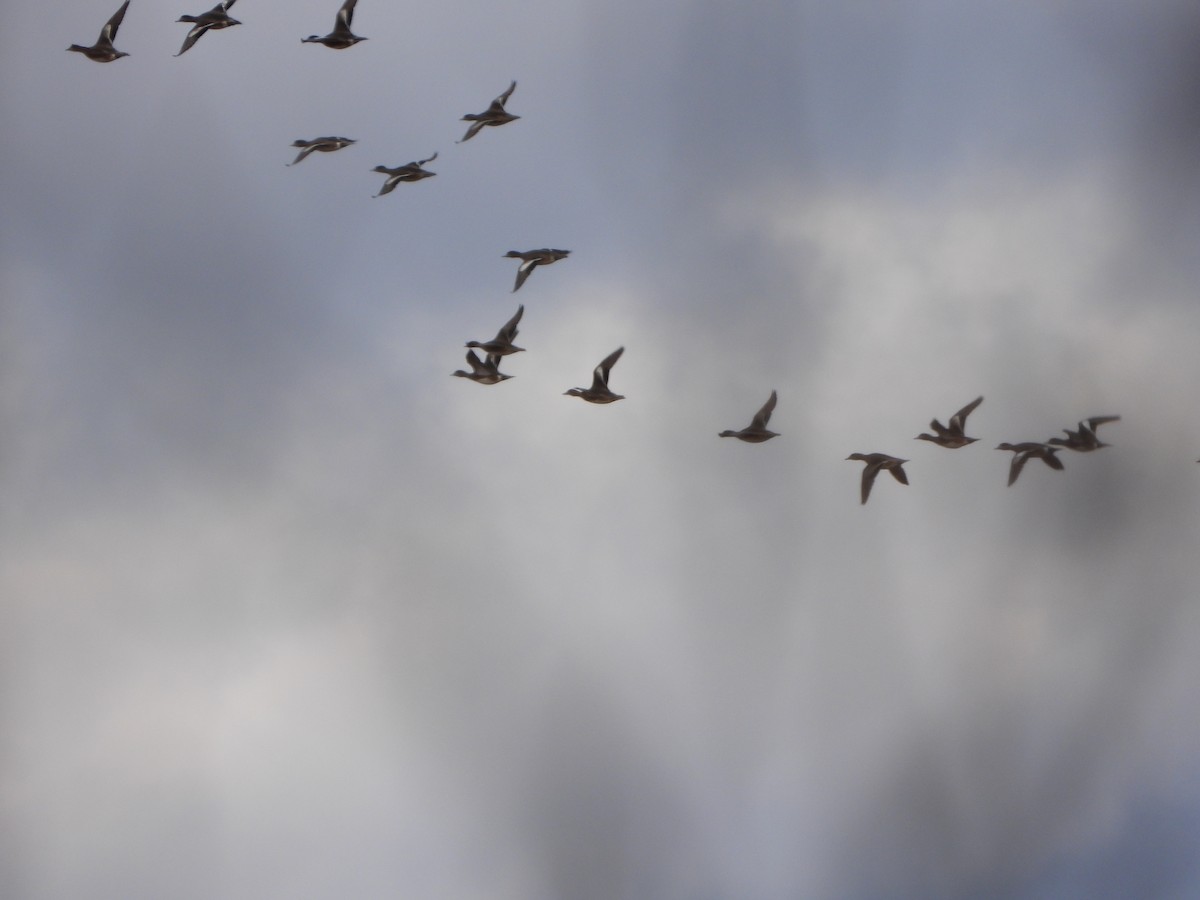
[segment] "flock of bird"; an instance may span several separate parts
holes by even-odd
[[[175,56],[180,56],[193,46],[205,33],[242,24],[227,13],[237,0],[223,0],[212,9],[197,16],[183,15],[176,21],[193,25],[186,36],[179,52]],[[96,42],[90,46],[72,44],[66,49],[84,54],[95,62],[109,62],[130,55],[115,48],[114,41],[129,4],[129,0],[125,0],[121,7],[104,25]],[[352,34],[351,26],[356,0],[345,0],[336,17],[334,31],[324,36],[313,35],[302,39],[302,43],[319,43],[334,49],[345,49],[367,38]]]
[[[1110,445],[1099,439],[1095,430],[1101,425],[1120,420],[1120,415],[1094,416],[1078,423],[1077,430],[1063,429],[1066,437],[1052,437],[1044,442],[1001,443],[994,449],[1012,452],[1007,485],[1012,487],[1029,459],[1040,459],[1050,468],[1061,471],[1065,465],[1056,455],[1062,448],[1078,452],[1090,452]],[[980,439],[965,435],[966,419],[984,400],[981,395],[956,412],[944,426],[935,418],[929,424],[934,434],[920,433],[915,439],[928,441],[948,449],[960,449]],[[861,504],[866,503],[877,475],[886,469],[896,480],[905,485],[909,483],[903,466],[908,460],[881,453],[852,453],[846,460],[866,462],[861,481]],[[768,416],[775,399],[774,393],[764,410]]]
[[[1028,460],[1041,459],[1050,469],[1061,470],[1065,467],[1056,454],[1062,449],[1085,453],[1109,446],[1096,436],[1097,427],[1120,419],[1119,415],[1096,416],[1079,422],[1076,430],[1064,429],[1065,438],[1053,437],[1044,442],[1000,443],[996,449],[1012,452],[1007,485],[1014,485]],[[499,369],[502,358],[524,350],[514,344],[524,309],[522,304],[491,340],[466,342],[468,370],[458,369],[451,374],[488,386],[513,378]],[[951,416],[946,426],[935,419],[929,423],[933,433],[922,433],[916,437],[949,449],[959,449],[979,440],[965,435],[966,418],[984,401],[981,395]],[[865,462],[861,480],[861,503],[866,504],[878,473],[888,471],[901,485],[909,483],[903,467],[909,460],[877,452],[851,454],[846,460]],[[177,56],[186,52],[207,32],[242,24],[228,14],[236,0],[224,0],[202,15],[183,15],[176,21],[192,25]],[[597,404],[608,404],[625,398],[609,389],[610,372],[625,350],[620,346],[595,367],[591,386],[570,388],[564,394]],[[74,44],[67,48],[97,62],[109,62],[130,55],[116,49],[113,43],[130,3],[126,0],[103,27],[97,40],[91,47]],[[462,120],[472,123],[458,143],[469,141],[485,127],[504,125],[520,118],[504,108],[517,86],[515,80],[482,112],[463,115]],[[357,0],[345,0],[336,15],[334,28],[328,35],[303,37],[302,43],[317,43],[333,49],[347,49],[367,38],[353,34],[351,27]],[[416,182],[436,175],[423,167],[438,158],[438,153],[397,167],[377,166],[371,171],[387,176],[375,198],[390,193],[402,182]],[[719,432],[719,437],[732,437],[748,443],[761,443],[780,435],[767,427],[778,400],[774,390],[746,428]],[[526,251],[510,251],[504,256],[521,260],[512,292],[519,290],[535,268],[567,258],[569,250],[543,248]],[[293,141],[299,152],[289,166],[297,165],[313,152],[332,153],[356,142],[352,139],[334,135]]]

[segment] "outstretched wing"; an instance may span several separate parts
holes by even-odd
[[[190,30],[185,38],[180,50],[175,56],[181,56],[197,42],[210,28],[211,24],[197,24]]]
[[[973,401],[962,408],[951,417],[949,424],[951,429],[956,429],[961,432],[965,427],[965,422],[970,413],[982,403],[984,397],[980,396]]]
[[[115,39],[119,27],[122,22],[130,0],[126,0],[119,9],[108,21],[103,27],[100,35],[101,39],[111,41]]]
[[[462,143],[468,141],[478,133],[485,124],[483,121],[475,121],[468,129],[463,138],[458,141],[458,143]],[[465,116],[463,120],[468,120]]]
[[[337,15],[337,24],[349,30],[351,25],[355,7],[357,0],[346,0]]]
[[[624,347],[620,347],[601,361],[594,371],[593,389],[596,390],[607,388],[609,374],[612,367],[619,359],[624,351]]]
[[[865,466],[862,474],[861,483],[861,504],[866,504],[880,467],[878,463],[872,462]]]
[[[524,308],[522,304],[516,313],[499,331],[496,336],[496,342],[510,343],[514,340],[518,333],[518,324],[522,317]]]
[[[517,83],[514,79],[508,89],[499,96],[493,100],[489,108],[489,112],[499,112],[504,111],[504,107],[507,101],[515,89]]]
[[[772,413],[776,405],[777,397],[776,391],[773,390],[768,400],[763,406],[755,415],[751,423],[750,428],[760,430],[765,429],[770,419]]]
[[[517,291],[541,261],[540,259],[534,258],[522,262],[518,270],[513,291]]]
[[[1011,486],[1015,483],[1019,476],[1029,455],[1027,452],[1016,452],[1013,457],[1010,464],[1010,470],[1007,485]]]

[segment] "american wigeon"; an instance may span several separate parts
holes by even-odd
[[[505,104],[515,89],[517,83],[514,79],[506,91],[492,101],[488,109],[481,113],[475,114],[465,114],[461,119],[473,123],[468,129],[464,136],[458,143],[466,142],[476,135],[485,126],[499,126],[521,118],[505,111]]]
[[[523,316],[523,304],[515,314],[498,332],[495,338],[489,341],[470,341],[464,346],[481,350],[488,354],[499,357],[525,351],[523,349],[512,344],[518,332],[518,324]]]
[[[518,270],[512,292],[516,292],[522,285],[536,267],[540,266],[549,265],[568,256],[572,251],[547,248],[535,249],[537,250],[523,251],[510,250],[505,254],[505,258],[517,258],[523,261]]]
[[[919,434],[916,439],[926,440],[947,448],[958,449],[979,439],[965,436],[965,423],[968,416],[984,399],[980,396],[957,412],[950,418],[947,426],[943,426],[936,418],[930,422],[930,427],[936,433],[932,434],[925,433]]]
[[[624,352],[624,347],[620,347],[602,360],[600,364],[595,368],[592,386],[588,388],[572,388],[564,393],[568,396],[579,397],[589,402],[599,404],[607,404],[624,398],[624,396],[616,394],[609,389],[608,384],[610,370]]]
[[[186,36],[179,52],[175,56],[180,56],[190,48],[209,30],[218,30],[233,26],[243,24],[238,20],[234,19],[228,15],[228,9],[233,6],[236,0],[224,0],[209,11],[197,16],[183,15],[176,21],[194,24]]]
[[[334,30],[330,34],[323,36],[311,35],[301,41],[322,44],[332,49],[346,49],[367,38],[354,35],[351,30],[351,25],[355,7],[357,0],[346,0],[337,13]]]
[[[766,402],[754,416],[750,425],[740,431],[726,430],[720,432],[719,437],[734,437],[746,442],[758,443],[767,441],[779,434],[766,428],[777,401],[777,394],[774,389]]]
[[[438,154],[435,152],[431,157],[409,163],[403,166],[392,168],[380,165],[375,167],[372,171],[389,176],[375,198],[389,193],[401,182],[415,182],[437,174],[426,170],[421,166],[436,159]]]
[[[898,482],[905,485],[909,484],[906,474],[902,467],[908,460],[898,458],[882,453],[872,453],[868,454],[854,453],[845,458],[849,460],[866,462],[861,481],[861,504],[866,504],[876,477],[881,470],[888,470]]]
[[[95,44],[87,47],[76,44],[70,45],[67,50],[81,53],[91,60],[98,62],[110,62],[130,54],[116,50],[112,44],[129,4],[129,0],[125,0],[119,9],[104,25]]]

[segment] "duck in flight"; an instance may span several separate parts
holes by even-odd
[[[740,431],[726,430],[720,432],[719,437],[734,437],[746,442],[757,443],[766,441],[779,435],[766,427],[776,405],[777,397],[776,391],[774,389],[766,402],[754,416],[750,425]]]
[[[453,372],[452,376],[463,377],[480,384],[491,385],[513,377],[507,374],[500,373],[498,369],[499,356],[489,354],[481,361],[472,349],[467,351],[466,360],[471,368],[470,372],[459,369]]]
[[[866,504],[876,477],[881,470],[888,470],[898,482],[905,485],[909,484],[906,474],[902,467],[908,460],[898,458],[882,453],[872,453],[868,454],[854,453],[845,459],[866,462],[861,481],[861,504]]]
[[[619,359],[624,351],[624,347],[620,347],[602,360],[600,364],[595,368],[592,386],[588,388],[573,388],[566,391],[564,395],[578,397],[592,403],[605,404],[624,399],[623,395],[616,394],[609,389],[608,381],[611,368]]]
[[[936,418],[929,423],[934,434],[923,433],[918,435],[916,439],[926,440],[947,448],[958,449],[979,439],[965,436],[965,422],[970,413],[982,403],[984,397],[980,396],[954,414],[950,419],[947,426],[943,426]]]
[[[529,276],[536,267],[551,264],[568,256],[572,251],[547,248],[535,249],[537,250],[523,251],[510,250],[505,254],[505,258],[517,258],[523,260],[517,271],[513,292],[519,290]]]
[[[211,30],[218,30],[233,26],[243,24],[238,20],[234,19],[228,15],[228,11],[237,0],[224,0],[209,11],[197,16],[183,15],[176,21],[194,24],[186,36],[179,52],[174,56],[180,56],[193,46],[204,34]]]
[[[1052,437],[1046,443],[1057,445],[1078,452],[1090,452],[1110,445],[1099,440],[1095,430],[1103,424],[1120,420],[1120,416],[1116,415],[1092,417],[1078,423],[1078,430],[1063,429],[1067,438]]]
[[[372,171],[389,176],[375,198],[389,193],[401,182],[415,182],[437,174],[422,168],[424,164],[431,162],[436,159],[438,154],[436,152],[430,157],[422,160],[411,162],[403,166],[391,168],[380,165],[375,167]]]
[[[1011,461],[1007,485],[1012,486],[1019,476],[1026,462],[1034,458],[1040,458],[1051,468],[1060,471],[1064,469],[1063,463],[1057,457],[1058,448],[1037,442],[1022,442],[1015,444],[1006,442],[996,446],[997,450],[1012,451],[1014,455]]]
[[[514,79],[506,91],[492,101],[488,109],[481,113],[463,115],[461,120],[473,122],[459,143],[463,143],[471,139],[485,126],[499,126],[521,118],[505,111],[505,104],[515,89],[517,83]]]
[[[336,17],[334,30],[330,34],[323,36],[311,35],[301,41],[322,44],[332,49],[346,49],[367,38],[354,35],[351,30],[352,19],[357,0],[345,0],[338,12]]]
[[[354,139],[332,136],[325,136],[310,140],[298,139],[293,142],[292,147],[301,148],[300,152],[292,163],[285,165],[291,166],[296,165],[314,151],[323,152],[332,152],[356,143]]]
[[[113,61],[130,54],[115,49],[113,43],[130,1],[126,0],[119,9],[104,25],[95,44],[87,47],[76,44],[70,45],[67,50],[81,53],[91,60],[104,63]]]
[[[518,325],[523,314],[523,304],[515,314],[498,332],[495,338],[489,341],[470,341],[464,346],[481,350],[489,356],[500,357],[518,352],[523,352],[524,348],[517,347],[513,344],[518,332]]]

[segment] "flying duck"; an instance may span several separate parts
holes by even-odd
[[[242,24],[239,20],[234,19],[228,15],[228,11],[237,0],[223,0],[212,9],[198,16],[183,15],[176,22],[193,23],[193,27],[189,31],[185,38],[180,51],[174,56],[180,56],[193,46],[208,30],[218,30],[237,25]]]
[[[592,403],[605,404],[624,399],[623,395],[614,394],[608,387],[608,381],[610,370],[624,352],[624,347],[620,347],[602,360],[600,364],[595,368],[592,386],[586,389],[582,388],[573,388],[566,391],[563,395],[578,397]]]
[[[301,40],[303,42],[320,43],[332,49],[346,49],[367,38],[354,35],[351,30],[351,25],[355,7],[357,0],[345,0],[337,14],[334,29],[330,34],[323,36],[312,35]]]
[[[1064,469],[1063,463],[1057,457],[1058,448],[1035,442],[1023,442],[1015,444],[1006,442],[996,446],[997,450],[1013,451],[1014,455],[1011,461],[1007,485],[1011,486],[1015,483],[1025,464],[1030,458],[1041,458],[1047,466],[1060,471]]]
[[[478,383],[488,385],[496,384],[513,376],[499,372],[498,368],[499,356],[488,354],[484,361],[480,360],[473,350],[467,350],[466,359],[471,368],[470,372],[459,369],[450,374],[454,376],[463,377]]]
[[[876,477],[881,470],[888,470],[896,480],[905,485],[909,484],[906,474],[901,466],[909,460],[897,458],[883,453],[872,453],[868,454],[854,453],[845,459],[867,463],[862,473],[861,488],[861,504],[866,504]]]
[[[1119,415],[1093,417],[1078,423],[1078,431],[1062,429],[1068,437],[1064,438],[1052,437],[1046,443],[1058,445],[1077,452],[1090,452],[1110,445],[1099,440],[1095,430],[1102,424],[1121,420]]]
[[[383,186],[375,197],[390,193],[401,182],[415,182],[437,174],[421,168],[423,165],[436,159],[438,154],[435,152],[431,157],[394,168],[378,165],[371,171],[389,175]]]
[[[509,251],[505,254],[505,258],[517,258],[524,260],[518,269],[512,293],[518,290],[536,267],[543,265],[549,265],[568,256],[572,251],[546,248],[527,251]]]
[[[523,314],[523,304],[515,314],[498,332],[493,340],[481,342],[472,340],[467,343],[465,347],[478,349],[491,356],[499,357],[519,352],[524,352],[524,348],[517,347],[512,343],[518,332],[518,325]]]
[[[720,433],[719,437],[734,437],[743,441],[755,443],[764,442],[779,435],[766,427],[776,404],[777,398],[776,390],[773,390],[768,400],[754,416],[750,425],[739,431],[725,430]]]
[[[466,142],[476,135],[485,126],[499,126],[521,118],[505,111],[505,104],[515,89],[517,83],[514,79],[506,91],[492,101],[491,105],[484,112],[476,114],[465,114],[461,120],[473,122],[459,143]]]
[[[355,140],[342,137],[328,136],[315,138],[311,140],[296,139],[291,146],[302,149],[292,163],[286,165],[291,166],[297,164],[314,151],[325,152],[332,152],[355,143]]]
[[[958,449],[979,439],[965,436],[965,423],[968,416],[984,399],[980,396],[957,412],[950,418],[947,426],[943,426],[936,418],[930,422],[930,427],[935,434],[921,433],[916,439],[926,440],[947,448]]]
[[[81,53],[91,60],[103,63],[110,62],[130,54],[116,50],[113,43],[130,1],[126,0],[119,9],[104,25],[95,44],[87,47],[76,44],[70,45],[67,50]]]

